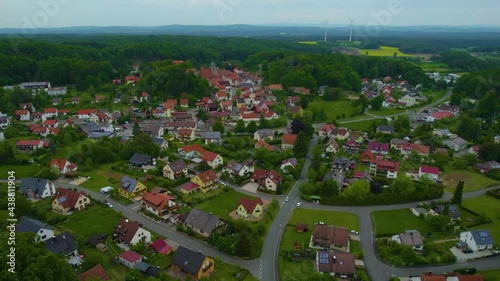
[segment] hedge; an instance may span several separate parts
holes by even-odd
[[[491,190],[486,193],[486,195],[493,197],[497,199],[500,199],[500,189],[494,189],[496,190]]]
[[[363,201],[357,201],[352,198],[340,196],[336,196],[327,198],[321,198],[320,203],[324,205],[354,206],[381,205],[387,205],[396,204],[407,203],[426,200],[437,199],[442,197],[444,192],[443,189],[438,188],[434,189],[430,189],[425,192],[418,191],[410,195],[404,195],[384,193],[373,195],[367,199]]]

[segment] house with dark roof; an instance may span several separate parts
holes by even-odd
[[[140,242],[147,243],[151,243],[151,233],[147,230],[143,228],[139,222],[131,221],[123,217],[113,231],[113,239],[118,243],[123,243],[127,245],[132,246]]]
[[[120,263],[131,269],[134,269],[137,264],[141,262],[142,262],[142,256],[141,256],[135,252],[129,250],[120,254],[118,257]]]
[[[139,270],[145,277],[150,277],[148,276],[154,277],[158,277],[160,271],[157,267],[143,261],[141,261],[136,264],[134,268]]]
[[[423,246],[424,244],[422,236],[418,231],[414,230],[407,230],[403,233],[402,233],[392,236],[392,241],[396,241],[399,244],[410,246],[415,250],[417,251],[421,251],[423,250]]]
[[[378,126],[376,131],[377,133],[388,134],[394,134],[395,132],[395,131],[393,126],[381,125],[379,126]]]
[[[213,143],[218,145],[222,144],[222,141],[221,132],[215,131],[217,132],[205,132],[204,137],[206,146],[207,144]]]
[[[107,274],[101,265],[100,263],[92,268],[86,271],[79,275],[79,277],[80,281],[85,281],[89,279],[94,280],[98,279],[103,281],[110,280],[109,276]]]
[[[274,138],[274,131],[269,129],[263,129],[256,131],[254,134],[254,140],[257,141],[268,139],[269,140],[273,140]]]
[[[78,256],[78,248],[77,244],[69,231],[63,233],[49,239],[45,241],[45,248],[50,251],[57,255],[63,255],[69,257],[73,257]]]
[[[255,183],[258,183],[260,188],[262,188],[273,191],[276,191],[278,185],[282,184],[283,180],[283,177],[277,172],[273,170],[255,170],[251,177],[251,181]]]
[[[499,163],[496,161],[486,161],[488,162],[478,163],[475,166],[476,170],[477,169],[482,173],[487,173],[491,170],[496,169],[500,169],[500,163]]]
[[[203,236],[208,237],[217,229],[224,226],[225,222],[220,219],[220,218],[216,216],[198,209],[194,208],[187,215],[184,222],[184,226],[188,227],[197,233]]]
[[[355,262],[355,256],[351,253],[343,253],[327,251],[318,251],[316,254],[316,265],[315,267],[320,274],[329,274],[344,279],[353,277],[356,271]]]
[[[310,248],[334,250],[345,252],[349,252],[349,233],[348,229],[339,227],[317,224],[313,227],[313,233],[311,237],[310,244]]]
[[[24,178],[21,182],[19,188],[20,192],[24,195],[30,199],[42,199],[53,196],[55,193],[55,186],[50,180],[37,178]]]
[[[52,209],[57,212],[59,212],[63,214],[67,214],[73,211],[80,211],[86,209],[90,204],[90,200],[83,191],[74,191],[70,189],[66,189],[61,187],[57,187],[55,195],[52,204]]]
[[[460,235],[460,241],[466,243],[469,249],[476,251],[492,250],[495,242],[491,234],[488,230],[472,230],[470,231],[462,232]]]
[[[134,198],[138,196],[140,196],[145,192],[146,192],[147,188],[146,186],[137,180],[132,179],[124,175],[119,185],[119,194],[124,197],[129,198]]]
[[[460,218],[460,211],[456,204],[451,204],[449,205],[448,206],[448,214],[445,214],[445,209],[446,209],[444,205],[438,205],[432,208],[432,210],[438,214],[443,215],[447,215],[452,221],[459,220]]]
[[[251,199],[244,197],[239,200],[239,201],[237,205],[236,213],[239,217],[243,218],[248,219],[258,218],[263,215],[264,211],[264,204],[261,198],[260,197],[253,199]]]
[[[172,180],[175,180],[184,176],[188,176],[188,170],[187,166],[184,161],[185,160],[179,159],[173,162],[165,164],[167,165],[163,168],[163,176]]]
[[[148,155],[137,153],[136,153],[130,158],[129,163],[129,164],[131,167],[138,168],[142,168],[143,166],[154,165],[154,158]]]
[[[345,171],[346,172],[350,170],[355,170],[357,165],[356,161],[348,158],[345,158],[335,157],[332,163],[332,170],[336,169],[337,170]]]
[[[46,224],[37,220],[24,217],[20,220],[20,221],[16,226],[16,232],[23,233],[27,232],[31,232],[35,234],[36,235],[35,240],[35,241],[39,242],[40,241],[45,241],[54,237],[55,237],[54,232],[54,230]]]
[[[345,149],[348,154],[356,154],[359,152],[360,144],[358,140],[353,139],[349,139],[345,144]]]
[[[467,141],[459,137],[455,137],[457,138],[448,139],[444,140],[443,143],[446,146],[455,151],[459,151],[465,149],[467,146]]]
[[[254,172],[254,165],[253,161],[250,160],[243,163],[239,163],[235,161],[230,161],[226,166],[222,168],[222,172],[224,173],[228,173],[230,176],[235,177],[242,177]]]
[[[171,265],[174,270],[182,272],[193,279],[198,280],[204,277],[208,278],[215,270],[215,261],[211,258],[204,255],[200,252],[197,252],[184,247],[180,246],[177,250],[172,260],[172,264]]]
[[[175,198],[165,193],[145,192],[141,199],[143,205],[147,211],[161,218],[166,215],[177,209],[177,205],[175,201]]]

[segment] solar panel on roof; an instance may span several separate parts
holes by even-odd
[[[479,235],[484,238],[484,237],[488,237],[489,236],[488,233],[484,232],[480,232]]]
[[[328,264],[328,253],[319,253],[319,260],[320,264]]]
[[[61,203],[62,203],[66,201],[67,200],[65,196],[61,197],[57,200]]]

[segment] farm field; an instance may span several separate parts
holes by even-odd
[[[495,241],[500,241],[500,200],[486,195],[483,196],[465,200],[462,203],[463,206],[479,214],[483,213],[487,215],[493,222],[491,223],[474,227],[472,229],[478,230],[482,229],[486,229],[490,231]]]
[[[464,192],[470,192],[482,189],[491,186],[495,185],[500,183],[499,181],[489,178],[483,175],[476,172],[465,170],[448,170],[442,176],[443,180],[443,184],[446,188],[446,191],[453,193],[457,185],[460,180],[465,182],[464,188]]]
[[[368,56],[375,56],[392,57],[396,52],[398,57],[407,57],[412,56],[414,55],[405,54],[398,49],[400,48],[395,47],[385,46],[381,46],[380,49],[360,49],[359,52],[362,55],[366,55],[367,51],[368,52]]]

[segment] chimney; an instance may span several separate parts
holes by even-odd
[[[333,256],[333,262],[335,265],[337,257],[335,256]]]
[[[66,238],[64,233],[62,237],[64,240]]]

